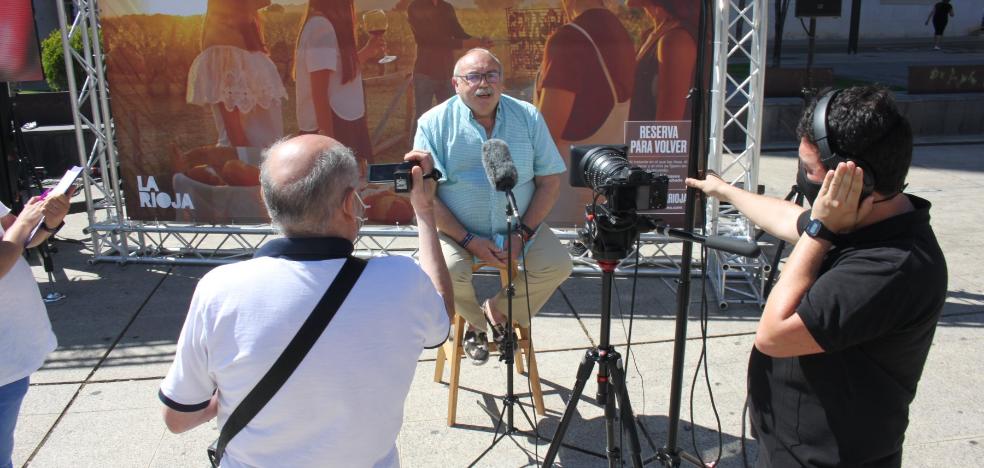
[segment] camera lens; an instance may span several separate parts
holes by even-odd
[[[612,183],[613,179],[624,178],[629,171],[629,163],[624,153],[613,147],[605,147],[592,148],[581,161],[580,168],[583,174],[585,183],[594,190],[599,190],[599,188],[608,185]]]

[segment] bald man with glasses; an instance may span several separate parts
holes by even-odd
[[[459,59],[454,68],[452,82],[456,95],[428,111],[419,119],[413,149],[428,151],[443,176],[439,181],[435,211],[442,250],[452,278],[456,311],[470,324],[463,343],[465,352],[476,366],[488,360],[486,324],[492,325],[493,338],[499,338],[506,325],[507,296],[504,288],[480,305],[472,283],[473,265],[480,263],[502,268],[511,260],[517,262],[522,271],[515,277],[514,319],[525,327],[562,282],[569,277],[572,267],[568,252],[543,221],[557,200],[565,166],[541,115],[532,104],[502,94],[503,88],[502,63],[487,49],[472,49]],[[520,229],[507,233],[506,198],[489,183],[482,164],[482,145],[491,137],[507,142],[518,173],[517,183],[513,190],[521,219]],[[513,253],[509,259],[505,247],[507,236],[512,236]]]

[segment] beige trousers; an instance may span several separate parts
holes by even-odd
[[[513,319],[523,326],[529,326],[530,320],[543,306],[557,287],[571,275],[572,265],[568,250],[560,242],[547,225],[541,224],[525,255],[525,272],[523,257],[519,259],[519,273],[514,276],[515,294],[513,301]],[[456,312],[478,330],[487,330],[487,325],[484,313],[477,299],[472,281],[474,256],[456,242],[442,233],[439,237],[444,257],[449,270],[453,285]],[[501,288],[493,298],[495,309],[506,315],[507,311],[507,289]]]

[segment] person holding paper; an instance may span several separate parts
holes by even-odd
[[[69,194],[51,194],[43,200],[39,197],[33,197],[16,217],[8,207],[0,202],[0,296],[5,301],[0,317],[0,356],[5,356],[0,362],[0,467],[12,467],[13,435],[21,403],[28,389],[29,376],[43,364],[47,354],[55,349],[57,342],[51,328],[41,296],[30,267],[22,254],[26,248],[39,245],[60,228],[69,208]]]

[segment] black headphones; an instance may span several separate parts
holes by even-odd
[[[820,153],[821,161],[826,169],[831,170],[835,169],[839,163],[852,161],[863,170],[863,184],[861,198],[862,200],[873,192],[875,181],[875,174],[868,164],[854,155],[846,155],[839,149],[833,136],[829,131],[827,116],[832,102],[841,90],[835,89],[823,94],[818,100],[813,112],[812,126],[814,139]]]

